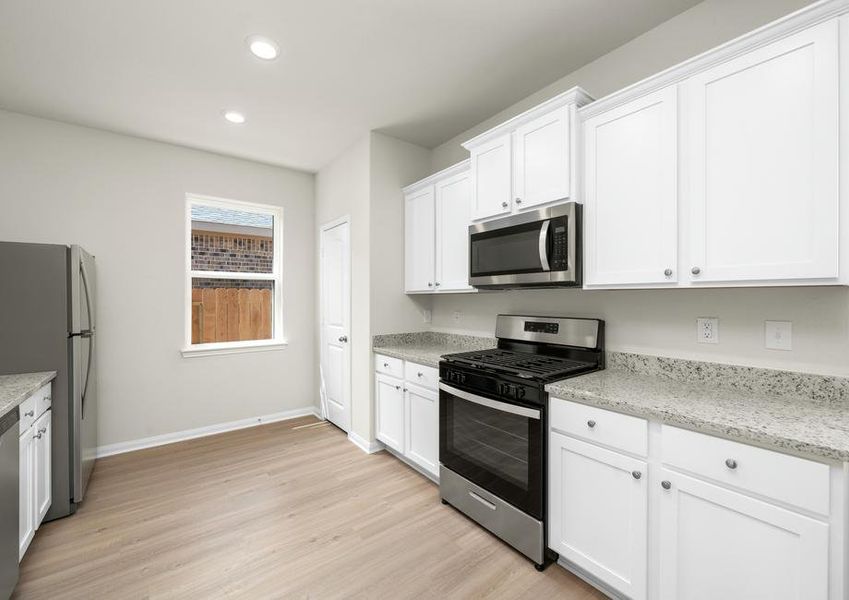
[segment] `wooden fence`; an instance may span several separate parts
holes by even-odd
[[[211,288],[192,288],[192,344],[203,343],[266,339],[272,338],[272,290],[264,289]]]

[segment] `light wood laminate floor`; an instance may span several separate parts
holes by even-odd
[[[101,459],[97,463],[84,504],[75,516],[42,525],[24,559],[15,599],[263,598],[555,598],[587,600],[604,596],[556,565],[539,574],[530,562],[456,511],[440,503],[437,486],[385,452],[367,456],[334,427],[307,417]]]

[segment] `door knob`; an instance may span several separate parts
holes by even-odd
[[[671,482],[667,480],[665,480],[661,482],[661,485],[663,489],[668,490],[671,488]]]
[[[522,203],[522,199],[517,197],[516,199],[515,197],[515,202],[516,204],[520,204]]]
[[[594,428],[596,424],[597,423],[593,420],[588,420],[587,422],[587,426],[590,428]]]
[[[726,459],[725,464],[729,469],[736,469],[738,465],[736,460],[732,458],[728,458],[730,459]]]
[[[666,270],[665,268],[664,275],[667,277],[671,277],[673,272],[672,269],[668,268]]]
[[[691,273],[694,275],[698,275],[700,272],[700,267],[696,266],[694,266],[693,268],[692,266]]]
[[[633,478],[638,480],[641,478],[642,474],[640,471],[634,470],[636,471],[632,471],[632,474]]]
[[[502,208],[507,208],[508,206],[508,202],[504,201],[501,204]]]
[[[339,342],[345,343],[348,341],[348,337],[344,335],[342,337],[341,335],[338,339]]]

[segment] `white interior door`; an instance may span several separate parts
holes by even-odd
[[[347,219],[322,226],[320,244],[321,248],[320,269],[321,290],[320,294],[321,368],[326,394],[327,419],[344,430],[349,432],[351,415],[351,392],[350,373],[351,369],[350,332],[350,304],[351,292],[350,269],[350,225]]]

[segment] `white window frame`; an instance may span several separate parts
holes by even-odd
[[[284,335],[283,316],[283,285],[282,281],[283,241],[283,207],[247,202],[196,194],[187,194],[185,205],[185,254],[184,345],[181,352],[184,357],[206,356],[272,350],[283,348],[287,345]],[[273,281],[272,338],[267,340],[249,340],[245,341],[192,344],[192,278],[239,279]],[[237,272],[192,270],[191,256],[192,234],[192,221],[191,214],[193,205],[197,205],[270,215],[273,217],[273,260],[272,273]]]

